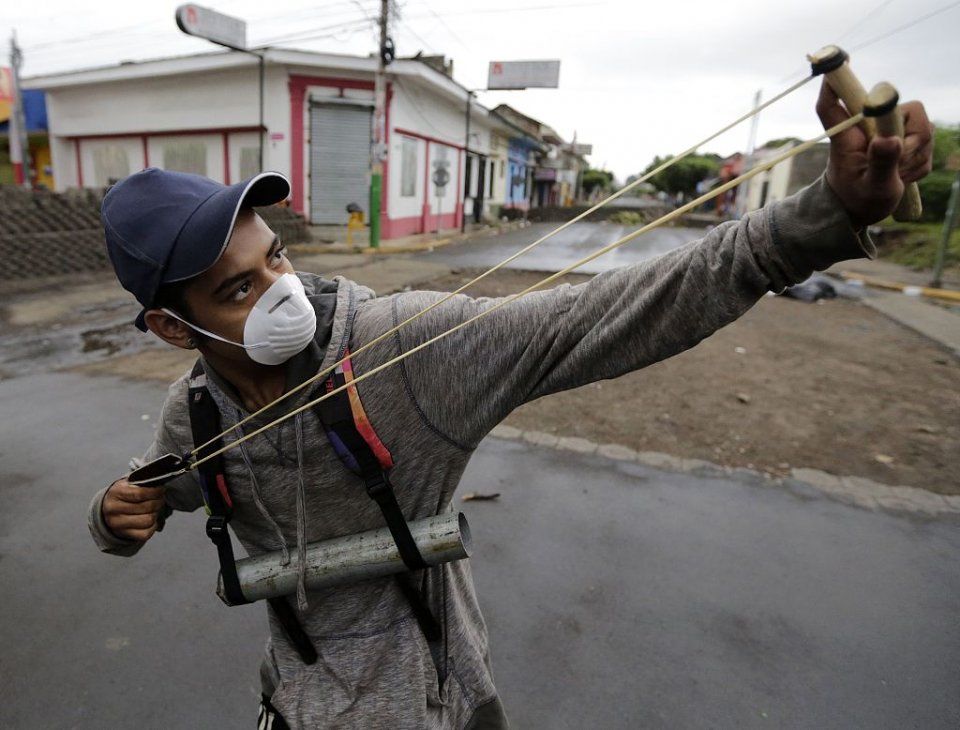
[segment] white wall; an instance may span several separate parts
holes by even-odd
[[[395,133],[390,136],[387,194],[388,192],[388,212],[390,218],[407,218],[421,215],[424,195],[424,170],[427,163],[426,156],[427,141],[412,137],[406,138],[414,141],[417,159],[414,193],[412,197],[401,196],[402,166],[402,155],[404,134]]]
[[[69,138],[78,136],[157,133],[192,129],[254,127],[259,124],[259,83],[257,65],[251,65],[233,69],[50,89],[46,92],[53,162],[57,188],[61,190],[78,184],[74,142]],[[286,67],[268,65],[265,76],[264,103],[264,121],[266,128],[264,167],[288,174],[290,166],[289,98]],[[94,149],[96,140],[84,139],[81,143],[81,157],[84,161],[84,185],[94,185],[88,170],[86,146]],[[215,164],[212,151],[207,172],[215,179],[223,179],[222,143],[221,139],[219,162]],[[161,156],[153,154],[154,143],[151,138],[150,164],[161,164]],[[142,145],[140,139],[131,137],[128,144]],[[271,131],[283,136],[279,139],[270,139]],[[242,145],[250,142],[246,137],[240,137]]]
[[[760,174],[750,180],[747,196],[747,210],[752,211],[770,203],[784,199],[787,194],[792,162],[791,158]],[[776,149],[759,151],[750,162],[751,166],[755,166],[784,152],[795,146],[792,142]],[[766,200],[761,203],[764,182],[769,183],[767,190]]]
[[[405,128],[453,144],[463,146],[465,131],[465,106],[455,105],[444,98],[432,94],[409,79],[393,82],[393,96],[391,106],[390,122],[391,128]],[[475,118],[472,124],[472,132],[478,132]]]
[[[452,147],[432,142],[429,146],[429,167],[427,172],[428,182],[428,200],[431,211],[431,217],[437,214],[439,205],[440,214],[447,215],[453,213],[460,196],[457,183],[457,165],[460,151]],[[449,183],[445,186],[443,195],[438,198],[437,189],[432,180],[435,169],[435,161],[445,160],[447,164],[446,168],[449,175]],[[428,224],[433,227],[433,220]]]

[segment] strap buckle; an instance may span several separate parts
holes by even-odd
[[[392,490],[384,474],[382,472],[365,479],[366,490],[369,496],[377,502],[384,495]]]
[[[226,536],[228,536],[227,530],[228,518],[223,515],[213,515],[208,518],[206,525],[206,535],[217,545]]]

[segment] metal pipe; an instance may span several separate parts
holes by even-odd
[[[264,94],[265,58],[266,50],[257,54],[259,58],[259,156],[258,172],[263,172],[265,163],[264,158],[265,137],[264,120]]]
[[[942,286],[942,276],[947,250],[951,236],[960,216],[960,170],[951,185],[951,192],[945,217],[940,241],[937,249],[931,286],[938,289]]]
[[[316,590],[401,573],[407,571],[389,529],[380,529],[341,537],[308,545],[306,552],[306,588]],[[431,566],[462,559],[468,557],[471,544],[470,530],[466,518],[462,513],[450,512],[409,523],[410,531],[426,563]],[[298,555],[291,550],[290,563],[283,565],[280,550],[236,561],[239,582],[244,596],[253,601],[296,593],[298,573]],[[222,576],[218,576],[217,595],[229,605],[223,590]]]
[[[469,141],[471,122],[471,101],[473,93],[468,88],[465,111],[465,133],[464,156],[464,167],[465,175],[463,195],[463,202],[461,220],[461,233],[465,232],[466,224],[466,207],[467,191],[471,190],[472,168],[470,161]]]

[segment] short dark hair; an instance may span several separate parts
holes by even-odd
[[[160,286],[155,297],[153,307],[169,309],[191,322],[195,321],[193,313],[187,301],[186,292],[194,279],[190,279],[164,284]],[[207,337],[202,333],[194,331],[194,338],[202,342]]]

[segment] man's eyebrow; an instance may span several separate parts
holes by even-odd
[[[227,278],[217,286],[213,293],[214,296],[217,296],[237,283],[252,275],[255,271],[251,270],[247,270]],[[282,245],[280,239],[279,235],[275,235],[267,252],[266,257],[268,259],[273,256],[278,247]]]
[[[254,270],[246,270],[230,277],[221,282],[215,290],[212,295],[217,296],[234,285],[242,281],[253,274]]]

